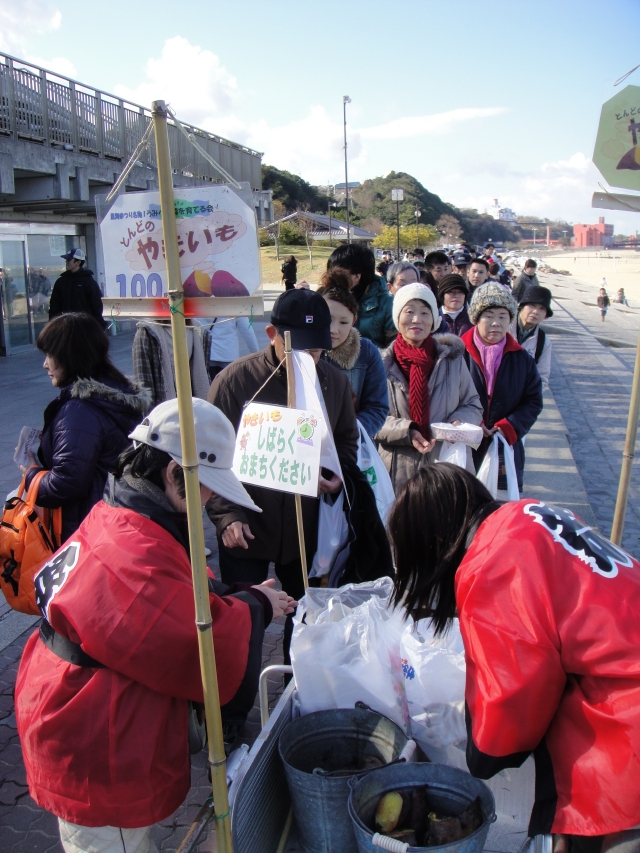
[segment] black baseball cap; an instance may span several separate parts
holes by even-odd
[[[464,249],[460,249],[455,252],[453,256],[453,265],[458,267],[468,265],[472,262],[472,258],[470,252]]]
[[[280,295],[275,302],[271,314],[271,324],[277,328],[279,332],[290,331],[292,348],[296,350],[320,349],[329,351],[332,347],[330,331],[331,321],[331,316],[329,308],[324,298],[313,291],[305,289],[291,289]]]

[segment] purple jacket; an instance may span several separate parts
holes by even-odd
[[[136,385],[119,386],[112,380],[80,379],[61,389],[58,397],[45,408],[43,434],[37,456],[41,467],[49,471],[40,484],[37,502],[40,506],[53,508],[62,507],[62,542],[72,535],[95,504],[101,500],[108,474],[114,471],[119,454],[131,443],[127,436],[142,419],[150,407],[150,392]],[[26,481],[28,486],[38,469],[33,469]]]

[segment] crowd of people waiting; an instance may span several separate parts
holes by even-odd
[[[467,651],[468,759],[470,770],[483,777],[517,764],[551,738],[542,758],[559,788],[555,798],[540,784],[534,813],[536,830],[609,839],[601,849],[615,849],[614,834],[640,823],[640,799],[630,783],[640,772],[639,752],[630,746],[625,766],[610,762],[596,785],[604,802],[614,778],[628,780],[616,809],[590,811],[588,790],[595,782],[579,741],[581,731],[598,750],[608,737],[621,749],[638,738],[638,669],[621,640],[604,648],[598,620],[580,626],[582,647],[564,607],[566,589],[598,599],[605,564],[582,576],[579,547],[586,532],[561,517],[573,534],[563,553],[562,577],[554,577],[560,513],[540,503],[538,526],[529,524],[524,500],[501,507],[475,476],[497,431],[513,449],[519,492],[523,493],[524,439],[540,415],[551,364],[551,345],[540,324],[552,314],[550,291],[539,284],[532,260],[511,288],[489,246],[484,258],[462,247],[450,258],[443,251],[377,267],[369,249],[352,243],[333,251],[317,292],[298,285],[290,267],[266,328],[269,343],[260,351],[253,331],[235,323],[224,330],[231,340],[243,333],[249,354],[216,344],[216,328],[189,327],[189,348],[202,503],[216,528],[221,581],[209,579],[224,726],[229,740],[237,736],[255,699],[264,631],[272,619],[286,615],[284,654],[288,661],[293,609],[304,592],[293,495],[238,483],[231,469],[236,435],[247,400],[285,406],[284,333],[312,357],[342,471],[320,470],[319,495],[347,494],[352,553],[339,582],[346,583],[395,576],[396,602],[415,618],[431,615],[439,632],[459,613]],[[151,850],[150,825],[171,815],[189,790],[188,703],[202,701],[185,521],[185,495],[169,325],[140,323],[134,346],[134,380],[124,377],[109,360],[107,336],[95,317],[79,312],[53,317],[37,338],[47,372],[60,396],[46,408],[41,446],[25,470],[28,479],[45,469],[36,500],[41,507],[62,507],[62,547],[40,573],[35,597],[45,620],[25,648],[16,686],[16,711],[31,796],[58,817],[65,851]],[[362,428],[376,444],[397,498],[385,531],[366,477],[356,465]],[[480,425],[484,439],[461,466],[437,463],[444,445],[431,434],[433,422]],[[318,500],[301,499],[308,563],[312,561],[318,538]],[[610,569],[637,565],[608,542],[598,555]],[[625,578],[624,604],[632,614],[640,600],[640,580]],[[499,641],[491,634],[495,621],[494,595],[500,597]],[[267,577],[271,562],[284,589],[280,593]],[[525,626],[518,595],[523,594],[531,606]],[[572,762],[560,748],[563,738],[571,744]],[[629,734],[619,729],[622,704]],[[514,734],[514,713],[522,724]]]

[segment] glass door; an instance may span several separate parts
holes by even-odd
[[[27,346],[33,343],[30,317],[25,259],[25,246],[23,240],[0,240],[0,296],[3,327],[2,342],[7,354],[18,347]]]

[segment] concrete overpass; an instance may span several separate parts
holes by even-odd
[[[0,214],[3,219],[12,219],[7,214],[42,213],[95,213],[94,196],[109,190],[140,140],[150,120],[149,110],[0,52]],[[236,180],[248,182],[254,192],[259,222],[272,220],[271,194],[261,191],[261,153],[206,131],[186,125],[206,151]],[[175,186],[195,186],[222,180],[214,167],[199,154],[174,125],[169,125],[169,135]],[[157,189],[155,150],[152,144],[143,154],[126,181],[126,190]]]

